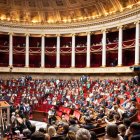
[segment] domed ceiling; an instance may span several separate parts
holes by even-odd
[[[140,4],[140,0],[0,0],[0,20],[3,21],[21,22],[28,23],[43,23],[41,24],[50,23],[68,23],[88,20],[92,20],[97,18],[106,16],[120,12],[125,11],[123,10],[129,9],[135,7]]]

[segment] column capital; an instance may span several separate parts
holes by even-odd
[[[71,36],[76,36],[76,33],[72,33]]]
[[[60,34],[56,34],[56,37],[60,37],[61,35]]]
[[[101,29],[101,33],[106,32],[107,32],[107,29]]]
[[[29,33],[25,33],[25,36],[30,36],[30,34]]]
[[[9,32],[8,35],[13,35],[14,33],[13,32]]]
[[[133,23],[135,24],[139,24],[140,22],[139,20],[138,20]]]
[[[41,37],[45,37],[45,34],[41,34]]]
[[[122,29],[123,27],[123,25],[119,25],[118,27],[117,25],[117,29]]]
[[[91,34],[90,30],[89,32],[86,32],[86,35]]]

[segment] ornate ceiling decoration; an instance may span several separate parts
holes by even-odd
[[[0,0],[0,20],[4,21],[17,22],[21,22],[25,24],[32,23],[46,24],[61,23],[69,23],[86,21],[104,17],[124,11],[128,9],[134,8],[140,5],[140,0]]]

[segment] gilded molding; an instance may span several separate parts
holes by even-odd
[[[124,18],[128,18],[135,15],[140,14],[140,6],[136,7],[138,8],[128,10],[123,12],[118,13],[113,15],[108,16],[96,19],[96,20],[83,21],[83,22],[72,23],[56,24],[32,24],[16,23],[12,22],[14,23],[2,21],[0,21],[0,26],[7,27],[17,28],[30,29],[52,29],[50,30],[57,29],[67,29],[76,28],[92,26],[106,24],[104,23],[108,23],[124,19]]]

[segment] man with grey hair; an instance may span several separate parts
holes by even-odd
[[[91,136],[90,132],[86,129],[82,128],[81,128],[77,131],[76,136],[76,140],[90,140]]]

